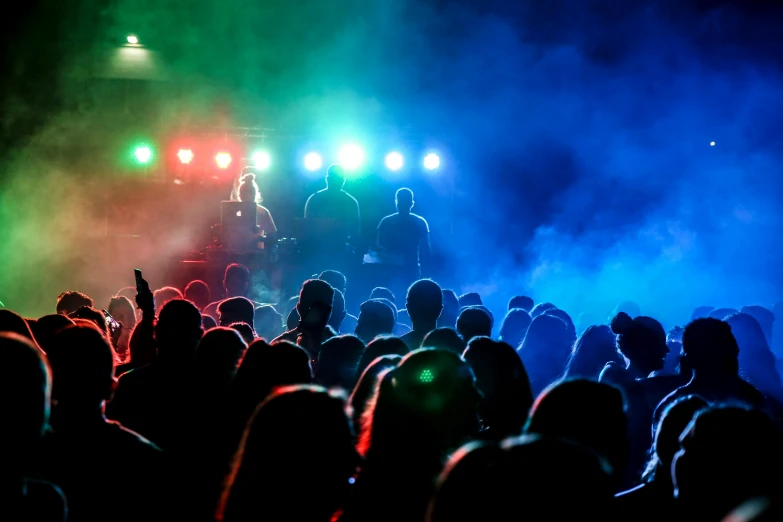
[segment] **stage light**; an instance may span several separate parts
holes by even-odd
[[[177,154],[178,157],[181,163],[186,164],[190,164],[194,157],[192,150],[188,149],[180,149]]]
[[[424,167],[429,170],[433,170],[437,169],[440,165],[440,160],[439,156],[433,153],[429,153],[431,154],[426,155],[424,159]]]
[[[319,170],[322,166],[322,158],[318,153],[314,152],[310,152],[305,156],[304,161],[305,168],[308,170],[313,171]]]
[[[138,40],[137,36],[133,35],[128,35],[127,38],[127,43],[134,45],[138,44]]]
[[[715,142],[713,140],[711,143],[710,141],[710,146],[715,146]]]
[[[215,160],[219,168],[224,169],[228,168],[231,163],[232,159],[230,154],[226,152],[220,152],[215,156]]]
[[[356,145],[346,145],[339,151],[339,160],[342,166],[348,170],[358,169],[364,161],[365,157],[364,151]]]
[[[256,168],[260,170],[264,170],[270,167],[271,161],[271,157],[267,152],[263,151],[258,151],[252,154],[252,158]]]
[[[145,145],[143,146],[138,146],[134,151],[134,155],[138,163],[143,164],[147,164],[152,158],[152,153],[151,148]]]
[[[391,152],[386,156],[385,161],[386,167],[393,171],[396,171],[402,168],[404,163],[403,157],[400,153],[396,152]]]

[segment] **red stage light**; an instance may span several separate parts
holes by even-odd
[[[232,158],[230,154],[226,152],[220,152],[215,156],[215,160],[218,167],[222,169],[226,169],[231,164]]]
[[[194,157],[192,150],[188,149],[180,149],[177,154],[178,157],[181,163],[186,164],[190,164]]]

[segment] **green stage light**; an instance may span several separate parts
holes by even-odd
[[[134,156],[137,162],[141,164],[146,164],[150,162],[152,158],[152,151],[150,147],[145,145],[137,146],[134,152]]]

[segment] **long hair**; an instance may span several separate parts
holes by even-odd
[[[256,182],[255,175],[256,174],[250,173],[242,175],[238,191],[239,200],[243,202],[253,201],[257,204],[261,204],[263,200],[260,190]]]

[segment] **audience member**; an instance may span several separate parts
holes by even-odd
[[[385,371],[396,367],[403,358],[399,355],[382,355],[371,360],[359,377],[351,395],[349,403],[351,405],[353,424],[359,432],[364,424],[365,412],[369,402],[377,387],[377,385]]]
[[[428,333],[422,341],[421,347],[426,348],[435,348],[452,351],[458,355],[462,355],[467,344],[463,338],[453,328],[438,328]]]
[[[419,348],[426,334],[435,329],[443,307],[443,299],[440,287],[433,281],[429,279],[421,279],[410,286],[406,299],[406,308],[410,316],[413,328],[411,332],[403,336],[402,340],[407,344],[410,350],[415,350]]]
[[[529,314],[535,305],[535,304],[532,298],[527,296],[515,296],[510,299],[508,304],[507,311],[510,311],[514,309],[521,309]]]
[[[491,337],[492,331],[492,319],[488,313],[476,306],[469,306],[461,310],[457,320],[457,330],[465,343],[468,343],[473,337]]]
[[[527,311],[521,308],[513,308],[508,311],[502,322],[500,330],[500,340],[507,343],[513,347],[519,347],[523,340],[532,321]]]
[[[326,388],[339,387],[350,392],[355,386],[357,379],[357,369],[365,348],[364,343],[354,335],[341,335],[330,338],[323,343],[319,352],[317,368],[315,377],[317,382]]]
[[[283,322],[282,317],[272,305],[263,305],[255,309],[254,314],[254,328],[258,337],[270,341],[283,333]]]
[[[401,339],[391,336],[378,336],[368,343],[363,353],[357,368],[357,377],[359,377],[365,370],[376,358],[388,355],[406,356],[409,352],[407,346]]]
[[[597,381],[602,371],[607,364],[621,366],[624,362],[617,351],[615,343],[615,336],[608,325],[589,326],[575,342],[569,359],[563,379],[581,378]]]
[[[206,307],[211,303],[211,295],[209,287],[204,281],[198,280],[193,280],[184,288],[184,298],[192,302],[202,313]]]
[[[391,334],[395,325],[393,309],[387,304],[380,300],[371,300],[363,302],[360,308],[360,312],[358,318],[358,322],[355,333],[357,337],[367,344],[378,336],[383,335]]]
[[[224,299],[228,299],[234,297],[248,297],[248,293],[250,289],[251,277],[250,272],[246,266],[236,263],[232,263],[226,267],[223,282]],[[214,318],[218,317],[217,307],[223,299],[212,302],[202,310],[202,314],[209,315]]]
[[[94,304],[93,300],[88,296],[82,293],[75,291],[68,291],[59,295],[57,299],[56,309],[56,313],[61,314],[68,315],[76,311],[82,307],[88,307],[92,308]]]
[[[567,362],[571,348],[567,326],[560,318],[543,314],[533,319],[522,343],[518,348],[518,352],[528,372],[534,397],[536,396],[548,386],[560,378]]]

